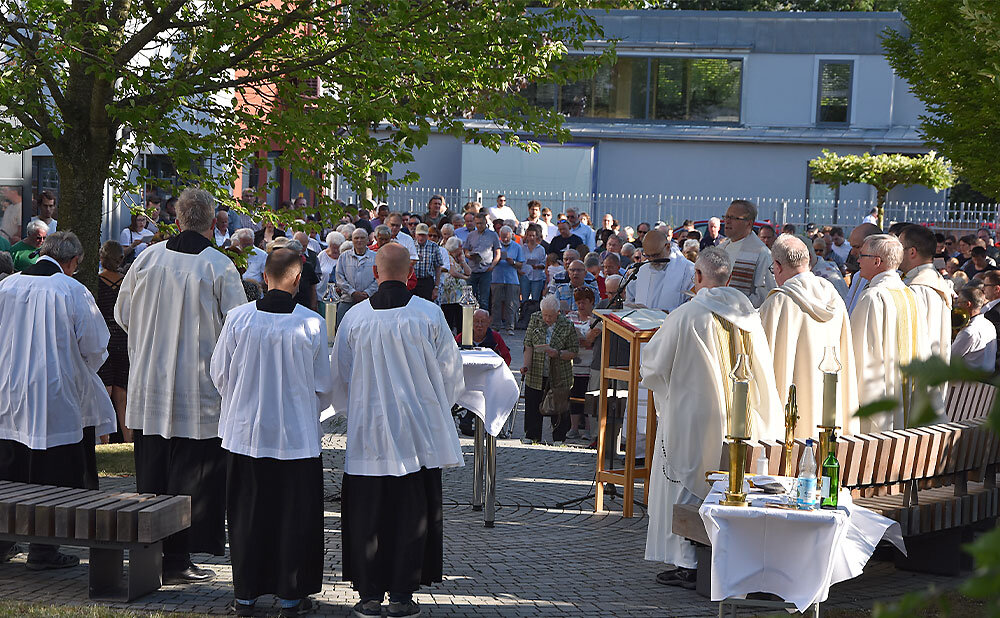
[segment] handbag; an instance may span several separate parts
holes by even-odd
[[[543,399],[539,407],[539,412],[541,416],[559,417],[569,412],[570,404],[569,400],[571,387],[552,387],[550,380],[550,385],[544,394]],[[554,374],[553,373],[550,366],[550,375]]]

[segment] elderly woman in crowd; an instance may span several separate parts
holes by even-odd
[[[685,258],[693,263],[697,261],[700,249],[700,241],[692,239],[690,240],[684,240],[682,252]]]
[[[591,367],[593,362],[595,341],[600,333],[600,328],[590,329],[594,318],[593,311],[597,300],[590,288],[579,288],[574,291],[574,298],[577,308],[566,316],[572,322],[579,339],[579,350],[573,361],[573,385],[570,396],[583,399],[589,387],[591,375]],[[570,428],[565,437],[572,439],[590,440],[583,402],[571,402]]]
[[[464,254],[462,242],[456,237],[452,236],[445,241],[444,248],[449,256],[449,269],[441,278],[441,289],[438,299],[447,321],[453,332],[457,334],[461,329],[462,318],[460,301],[467,285],[467,281],[471,274],[471,268]]]
[[[521,371],[525,381],[525,436],[523,443],[540,442],[542,437],[542,418],[539,408],[548,389],[559,389],[568,397],[568,391],[573,385],[573,361],[579,349],[579,338],[572,322],[560,313],[560,302],[554,295],[548,295],[540,302],[540,310],[531,316],[524,340],[523,364]],[[553,443],[564,443],[569,427],[569,414],[551,417],[553,437]]]
[[[374,231],[374,237],[373,242],[370,248],[376,250],[380,247],[388,243],[392,238],[392,234],[390,229],[387,224],[377,225]]]
[[[317,292],[322,298],[328,291],[328,284],[335,283],[336,266],[341,254],[341,247],[346,241],[345,235],[337,231],[331,231],[326,238],[327,247],[318,254],[318,263],[320,270],[320,283]]]

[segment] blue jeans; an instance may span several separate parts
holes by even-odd
[[[472,273],[468,281],[479,304],[479,307],[488,311],[490,306],[489,304],[490,298],[490,287],[492,280],[492,271]]]
[[[538,302],[541,300],[545,282],[544,278],[536,281],[532,281],[527,278],[522,276],[520,279],[521,289],[521,299],[522,303],[531,300]]]

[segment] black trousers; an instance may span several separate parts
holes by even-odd
[[[402,476],[364,476],[344,474],[342,490],[342,549],[343,579],[351,582],[363,600],[382,598],[387,591],[391,596],[405,597],[423,586],[442,581],[443,557],[443,506],[441,470],[423,468],[417,472]]]
[[[145,435],[139,430],[134,430],[137,492],[173,495],[187,495],[192,497],[192,520],[189,528],[164,539],[163,544],[164,559],[163,564],[164,571],[185,568],[190,562],[190,553],[194,552],[225,555],[226,453],[221,447],[221,438],[198,440],[183,438],[166,438],[153,434]]]
[[[549,380],[546,376],[543,380],[541,391],[525,386],[525,408],[524,425],[525,437],[534,441],[541,441],[542,436],[543,418],[539,410],[544,394],[548,387]],[[564,414],[560,417],[550,417],[552,428],[553,441],[560,442],[564,441],[570,425],[569,414]]]
[[[583,399],[585,398],[590,379],[590,375],[580,376],[575,374],[573,385],[570,392],[570,397]],[[583,415],[585,412],[585,402],[570,402],[570,412],[575,415]]]
[[[323,469],[321,458],[282,460],[270,458],[256,458],[228,453],[227,510],[235,598],[249,600],[265,594],[273,594],[285,600],[295,600],[322,591],[324,542],[323,509]]]
[[[418,296],[427,300],[432,300],[432,294],[435,287],[435,281],[434,277],[426,277],[422,278],[417,278],[416,285],[413,290],[413,293]]]
[[[43,450],[34,450],[19,442],[11,440],[0,440],[0,480],[94,490],[99,489],[96,465],[95,442],[95,428],[85,426],[81,442],[48,448]],[[58,545],[31,544],[29,548],[29,560],[46,560],[58,551]],[[0,540],[0,554],[6,553],[14,543]]]
[[[458,303],[449,303],[440,305],[445,316],[447,322],[450,328],[457,333],[461,331],[462,323],[462,306]]]

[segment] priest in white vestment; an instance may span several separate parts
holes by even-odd
[[[213,571],[193,565],[190,552],[225,554],[225,503],[226,459],[218,435],[221,398],[209,374],[209,363],[228,311],[248,302],[237,269],[227,256],[212,246],[215,198],[202,189],[185,189],[176,203],[178,235],[144,250],[123,278],[115,310],[115,320],[127,332],[130,363],[126,424],[134,431],[137,491],[144,493],[192,496],[192,519],[190,528],[164,539],[163,580],[174,583],[204,581],[215,576]]]
[[[726,238],[719,246],[725,249],[734,262],[732,275],[729,286],[737,289],[747,295],[754,307],[759,307],[763,302],[768,292],[776,286],[769,269],[771,262],[770,250],[753,232],[753,227],[757,214],[757,207],[749,200],[733,200],[725,215],[725,230]]]
[[[883,233],[877,225],[869,223],[863,223],[853,229],[849,237],[850,250],[848,255],[847,264],[848,270],[852,272],[850,285],[844,300],[849,314],[852,312],[862,292],[868,286],[868,280],[857,270],[859,255],[865,239],[870,236]]]
[[[903,278],[916,297],[919,317],[918,325],[924,332],[928,347],[927,352],[940,358],[946,363],[950,362],[952,338],[951,334],[952,288],[935,268],[933,262],[937,247],[936,237],[929,228],[919,225],[910,225],[902,230],[899,237],[903,247],[903,254],[900,269],[905,274]],[[945,404],[947,384],[930,389],[931,402],[941,422],[946,421]]]
[[[816,426],[822,422],[824,376],[819,367],[828,346],[834,349],[841,367],[838,377],[836,424],[842,428],[838,434],[858,433],[859,423],[854,414],[858,406],[857,385],[849,318],[841,295],[829,281],[812,273],[809,267],[810,253],[806,244],[795,236],[781,235],[772,246],[773,271],[778,287],[771,291],[760,309],[761,318],[772,356],[776,386],[780,397],[786,403],[790,384],[796,386],[799,416],[794,437],[805,439],[816,435]]]
[[[643,257],[648,260],[670,259],[668,263],[651,263],[640,266],[636,276],[626,289],[625,307],[645,307],[672,311],[687,300],[693,284],[694,265],[680,254],[672,252],[671,245],[664,234],[658,230],[650,230],[643,240]]]
[[[870,282],[862,292],[850,317],[860,404],[864,405],[880,399],[893,399],[899,402],[895,410],[881,413],[861,420],[860,429],[864,434],[906,428],[909,422],[914,390],[912,380],[901,373],[900,366],[929,354],[925,331],[919,327],[920,316],[915,293],[903,283],[896,271],[902,259],[903,246],[895,236],[883,234],[867,237],[859,254],[860,274]]]
[[[734,353],[748,353],[753,378],[750,385],[751,434],[753,438],[779,437],[783,422],[781,403],[775,390],[772,363],[766,338],[757,312],[744,294],[726,285],[731,274],[732,261],[722,248],[709,247],[702,251],[695,266],[695,297],[670,314],[648,344],[641,361],[642,386],[652,390],[658,416],[656,443],[650,473],[649,518],[645,558],[673,565],[678,568],[658,574],[657,582],[693,589],[696,563],[694,545],[672,533],[673,505],[678,504],[698,504],[709,492],[704,473],[720,467],[727,424],[727,410],[734,385],[729,375],[736,360]]]
[[[273,594],[279,598],[283,615],[306,612],[313,607],[308,596],[322,590],[324,544],[323,467],[321,457],[320,413],[332,403],[332,379],[324,319],[293,300],[299,286],[303,263],[297,250],[277,249],[266,258],[263,276],[269,290],[260,300],[230,310],[211,361],[211,377],[223,400],[218,432],[228,456],[227,515],[237,615],[249,615],[260,595]]]
[[[388,612],[394,616],[414,616],[421,610],[411,596],[420,586],[442,581],[443,557],[443,514],[441,468],[463,466],[463,455],[450,411],[464,388],[463,364],[459,350],[440,307],[409,292],[405,283],[412,268],[406,248],[394,242],[378,249],[375,267],[379,288],[371,297],[352,306],[339,326],[332,354],[335,412],[347,417],[347,439],[342,495],[343,579],[351,582],[361,598],[355,608],[356,615],[379,615],[386,592],[389,596]]]
[[[969,313],[970,317],[969,323],[956,335],[951,347],[952,358],[960,358],[971,368],[990,373],[994,373],[997,347],[997,335],[993,325],[981,312],[982,307],[986,304],[986,298],[981,289],[967,286],[961,289],[956,300],[956,306],[961,307]]]
[[[0,284],[0,371],[0,480],[77,488],[98,489],[94,436],[114,432],[117,418],[107,391],[96,373],[108,356],[109,329],[90,291],[72,277],[83,256],[83,247],[75,235],[67,231],[50,234],[40,247],[41,257],[19,275],[7,277]],[[79,564],[79,557],[60,552],[58,546],[31,543],[26,564],[30,570],[59,569]],[[12,542],[0,541],[0,564],[17,554],[20,548]]]

